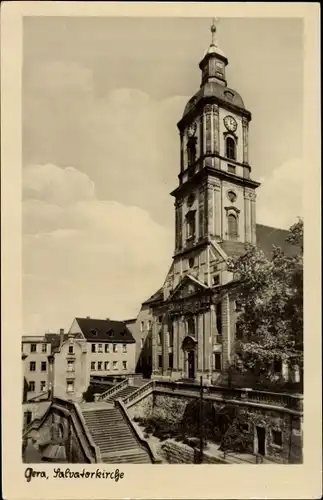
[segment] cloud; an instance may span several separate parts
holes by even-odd
[[[257,193],[257,222],[275,227],[288,228],[297,220],[297,217],[303,215],[302,199],[302,187],[304,180],[303,173],[304,166],[301,159],[295,158],[286,162],[272,171],[271,175],[260,180],[262,184]]]
[[[151,213],[153,218],[168,225],[173,219],[173,207],[168,195],[176,183],[179,170],[180,146],[176,124],[181,116],[188,96],[175,96],[160,100],[154,98],[138,89],[126,88],[112,90],[105,95],[98,95],[93,76],[90,70],[79,65],[54,61],[47,63],[34,71],[26,81],[24,92],[24,140],[23,155],[25,164],[45,164],[52,163],[63,166],[73,165],[77,170],[88,175],[95,184],[99,197],[103,199],[118,199],[122,204],[138,206]]]
[[[96,197],[92,180],[72,167],[64,168],[52,165],[33,165],[26,167],[24,175],[23,227],[24,309],[25,330],[31,333],[38,329],[68,327],[75,315],[86,315],[122,319],[137,313],[141,302],[161,284],[169,266],[173,242],[172,231],[155,222],[147,212],[135,206],[125,206],[115,201],[102,201]],[[34,190],[29,189],[32,183]]]

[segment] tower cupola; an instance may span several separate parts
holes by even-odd
[[[199,65],[202,72],[201,87],[208,82],[215,82],[220,84],[226,86],[225,68],[228,64],[228,60],[223,52],[219,47],[216,40],[216,23],[219,19],[214,18],[211,27],[211,32],[212,38],[211,43],[209,47],[205,53]]]

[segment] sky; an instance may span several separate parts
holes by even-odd
[[[22,107],[23,111],[23,321],[25,334],[37,334],[69,327],[76,315],[116,319],[125,319],[137,316],[141,303],[162,285],[172,260],[174,241],[174,199],[168,194],[177,186],[179,169],[179,138],[176,124],[181,117],[186,103],[200,86],[199,63],[211,40],[209,18],[194,18],[24,17]],[[252,169],[252,177],[262,183],[257,192],[257,222],[287,229],[302,213],[303,61],[303,29],[301,19],[224,18],[218,23],[217,42],[229,61],[227,72],[228,86],[239,92],[252,116],[249,140],[249,159]]]

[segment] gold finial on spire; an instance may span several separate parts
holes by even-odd
[[[212,25],[211,26],[210,31],[211,29],[212,39],[212,45],[215,45],[215,36],[217,28],[216,27],[216,23],[220,22],[219,21],[219,18],[215,18],[213,17]]]

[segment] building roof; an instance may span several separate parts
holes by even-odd
[[[136,318],[133,318],[125,320],[123,322],[128,325],[129,324],[135,323],[136,322]]]
[[[272,255],[273,246],[281,248],[287,256],[292,256],[297,254],[299,250],[296,246],[289,243],[286,240],[289,235],[289,231],[285,229],[276,228],[260,224],[256,224],[256,244],[258,248],[262,250],[266,258],[270,259]],[[246,250],[246,246],[244,242],[232,241],[227,240],[220,243],[221,246],[228,256],[240,256],[244,254]]]
[[[256,224],[256,231],[257,247],[263,251],[266,258],[270,259],[272,255],[273,246],[279,247],[284,251],[287,256],[292,256],[297,254],[299,250],[296,246],[289,243],[286,240],[289,235],[289,230],[272,227],[260,224]],[[238,257],[242,255],[246,252],[246,244],[242,242],[226,240],[219,244],[228,256],[233,257]],[[163,300],[163,288],[161,288],[142,304],[144,305],[151,304]]]
[[[52,346],[52,350],[55,351],[59,349],[60,345],[61,341],[60,343],[61,338],[59,333],[46,333],[45,336],[45,341],[50,343]],[[63,337],[63,342],[65,342],[68,338],[68,334],[64,334]]]
[[[163,300],[163,288],[161,288],[156,292],[149,298],[145,301],[144,300],[143,305],[146,305]]]
[[[219,99],[223,102],[226,102],[235,106],[242,109],[246,109],[244,103],[239,93],[232,89],[220,84],[216,82],[206,82],[194,95],[188,102],[185,107],[183,115],[184,116],[190,112],[202,98],[213,97]]]
[[[272,248],[273,246],[280,247],[284,251],[286,255],[291,256],[295,255],[300,252],[296,245],[289,244],[286,240],[289,235],[289,230],[277,228],[272,227],[260,224],[256,224],[256,231],[257,245],[264,253],[267,258],[271,258]]]
[[[31,343],[43,343],[47,342],[44,335],[23,335],[22,338],[22,342]]]
[[[109,319],[80,318],[75,318],[86,340],[90,342],[98,342],[121,343],[135,343],[135,340],[124,321],[113,321]]]

